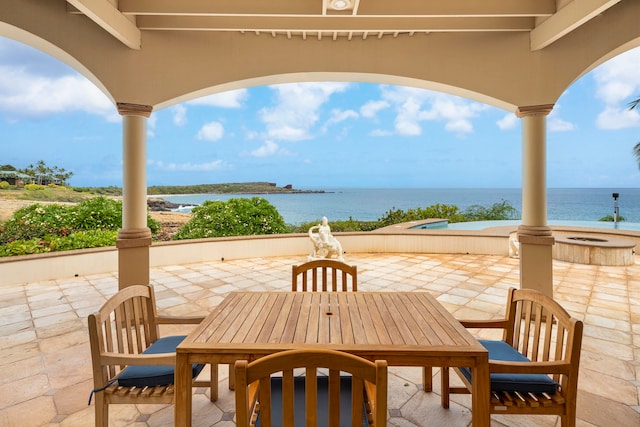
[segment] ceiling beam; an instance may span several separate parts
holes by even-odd
[[[282,17],[218,16],[213,17],[193,16],[139,16],[137,22],[140,30],[188,30],[211,31],[307,31],[315,32],[320,31],[339,31],[343,32],[356,31],[384,32],[405,31],[452,32],[471,31],[530,31],[534,26],[534,18],[453,18],[449,19],[435,18],[400,18],[336,16],[300,17]]]
[[[141,33],[134,23],[125,16],[107,0],[66,0],[69,4],[76,8],[117,39],[130,48],[138,50],[141,48]]]
[[[556,11],[555,0],[446,0],[368,0],[354,2],[354,8],[359,16],[387,15],[400,17],[407,16],[439,17],[444,16],[462,17],[467,16],[489,17],[494,16],[550,16]],[[247,1],[227,0],[119,0],[119,9],[123,14],[146,15],[180,15],[203,16],[230,15],[271,15],[275,16],[298,15],[323,15],[323,1],[277,0],[266,1],[262,0]]]
[[[532,51],[539,50],[544,48],[577,28],[608,9],[618,3],[621,0],[573,0],[549,18],[537,26],[532,31],[530,37],[530,47]]]

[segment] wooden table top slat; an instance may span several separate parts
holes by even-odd
[[[435,334],[431,328],[428,322],[421,321],[417,323],[414,317],[411,316],[405,300],[401,295],[390,295],[387,299],[387,304],[396,322],[396,324],[401,332],[406,344],[433,343],[437,342],[434,338]]]
[[[398,301],[396,301],[390,296],[385,296],[382,303],[386,308],[394,323],[394,326],[402,340],[402,344],[409,345],[416,345],[419,343],[404,318],[402,303],[398,307]]]
[[[429,293],[361,292],[340,293],[326,292],[237,292],[229,295],[185,341],[184,347],[193,342],[198,349],[204,344],[244,347],[254,345],[280,344],[285,346],[326,344],[332,346],[368,346],[374,349],[399,349],[422,351],[425,346],[433,350],[460,347],[479,347],[477,341]]]
[[[375,311],[370,309],[370,312],[377,338],[377,342],[380,344],[393,344],[395,340],[401,338],[397,335],[392,337],[387,328],[395,323],[387,317],[387,324],[381,312],[381,307],[376,302],[373,294],[365,294],[364,300],[368,307],[372,308],[376,307]]]
[[[239,294],[231,298],[225,298],[216,310],[217,312],[216,319],[219,326],[216,328],[207,327],[203,329],[198,328],[193,334],[198,334],[200,331],[203,335],[200,340],[211,342],[216,342],[221,340],[222,336],[226,333],[228,328],[233,327],[236,318],[242,315],[242,311],[247,305],[241,300],[249,300],[251,296]],[[209,325],[211,324],[207,322],[202,322],[200,326],[206,323]]]
[[[360,317],[360,310],[356,302],[356,297],[354,293],[347,293],[346,296],[347,304],[348,302],[347,308],[349,315],[349,320],[351,323],[351,328],[353,335],[355,344],[363,344],[367,342],[365,335],[365,331],[362,322],[359,321]]]
[[[282,308],[285,301],[287,297],[287,294],[278,294],[275,303],[270,307],[265,307],[263,308],[269,310],[269,313],[264,324],[260,333],[258,336],[257,341],[259,343],[267,343],[272,342],[271,337],[282,312]]]
[[[281,336],[280,342],[293,342],[295,338],[298,325],[298,323],[300,320],[300,314],[303,302],[303,298],[297,298],[293,299],[291,308],[286,320],[286,323]]]
[[[351,344],[355,343],[354,332],[353,326],[350,313],[348,309],[346,310],[340,310],[339,315],[336,319],[340,322],[340,327],[341,339],[342,343],[347,344]],[[340,295],[341,301],[344,301],[344,304],[348,304],[349,299],[348,296],[351,293],[341,293]]]
[[[278,315],[272,328],[269,335],[268,342],[274,343],[278,343],[282,341],[284,337],[284,332],[285,328],[293,307],[295,298],[291,295],[284,295],[284,296]]]
[[[309,318],[308,314],[310,310],[312,297],[312,293],[305,292],[300,300],[301,302],[300,311],[292,340],[292,342],[307,342],[307,331],[309,327]]]
[[[452,315],[440,304],[434,299],[423,299],[415,302],[422,305],[425,311],[432,313],[430,317],[445,331],[448,337],[450,337],[453,343],[462,345],[465,344],[470,345],[476,343],[478,343],[458,321],[452,322],[447,320],[447,317]],[[463,338],[463,342],[459,340]]]

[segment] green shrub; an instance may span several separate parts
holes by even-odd
[[[458,207],[454,205],[436,204],[423,208],[408,209],[406,212],[402,210],[393,208],[385,213],[385,215],[378,220],[379,224],[379,227],[383,227],[404,222],[433,218],[447,219],[451,222],[459,222],[464,221],[464,218],[459,211]]]
[[[41,239],[37,238],[26,240],[17,240],[0,246],[0,257],[15,256],[80,249],[110,246],[115,246],[118,231],[101,230],[94,230],[90,231],[81,231],[64,237],[48,235]]]
[[[518,219],[519,213],[508,201],[502,200],[501,202],[495,203],[488,208],[483,206],[477,205],[471,206],[464,211],[463,214],[465,221],[476,221],[499,220],[503,220]]]
[[[102,197],[95,197],[84,201],[76,205],[46,204],[47,205],[35,204],[20,209],[14,213],[11,219],[0,225],[0,244],[13,244],[11,251],[22,253],[31,249],[35,251],[26,253],[39,253],[54,250],[66,250],[79,247],[93,247],[114,244],[110,241],[106,241],[102,238],[97,239],[97,243],[88,243],[95,236],[102,236],[99,232],[108,231],[115,236],[122,223],[122,202]],[[153,235],[160,229],[160,224],[148,215],[147,223]],[[54,242],[46,246],[48,250],[43,250],[41,242]],[[68,243],[54,238],[69,239]],[[82,238],[84,243],[72,243]],[[88,233],[86,238],[78,232],[84,232]],[[36,243],[32,242],[35,238]]]
[[[10,184],[6,181],[1,181],[0,184],[0,189],[8,189],[10,186]]]
[[[380,226],[378,221],[359,221],[351,217],[345,221],[330,221],[329,224],[332,232],[348,232],[371,231],[380,227]],[[291,228],[291,233],[307,233],[310,228],[319,224],[322,220],[316,220],[318,221],[307,222]]]
[[[46,187],[44,185],[29,183],[31,184],[27,184],[23,187],[27,190],[32,191],[37,191],[44,190]]]
[[[598,221],[603,222],[614,222],[614,216],[609,214],[604,217],[600,218]],[[618,221],[625,221],[625,218],[622,216],[618,215],[617,220]]]
[[[200,206],[193,208],[192,213],[192,218],[179,229],[172,239],[176,240],[215,237],[272,234],[287,233],[288,229],[282,217],[274,206],[269,203],[266,199],[258,197],[250,198],[232,198],[225,202],[221,201],[206,201]]]

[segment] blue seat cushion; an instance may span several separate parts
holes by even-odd
[[[493,373],[490,375],[491,385],[491,390],[496,391],[505,391],[512,392],[517,391],[523,393],[531,392],[536,393],[541,393],[545,392],[549,394],[555,393],[559,384],[547,375],[543,374],[521,374],[499,373]],[[494,360],[518,362],[529,362],[530,360],[504,341],[484,340],[478,340],[488,351],[490,360]],[[461,371],[468,381],[471,381],[471,371],[467,368],[462,368]]]
[[[118,384],[122,386],[129,387],[134,386],[139,387],[165,385],[174,384],[174,366],[160,365],[137,366],[132,365],[125,368],[118,377]],[[177,346],[183,341],[186,336],[167,336],[159,339],[146,349],[143,354],[175,353]],[[203,370],[205,364],[194,364],[192,371],[193,379]]]
[[[340,427],[352,427],[351,422],[351,376],[340,376]],[[317,426],[325,427],[328,426],[328,377],[324,376],[317,376]],[[306,425],[305,415],[306,411],[305,406],[305,377],[294,377],[294,426],[302,426]],[[272,377],[271,382],[271,395],[272,425],[277,426],[283,426],[282,403],[282,377]],[[363,404],[363,427],[368,426],[367,415]],[[259,414],[256,423],[256,427],[260,427],[260,416]]]

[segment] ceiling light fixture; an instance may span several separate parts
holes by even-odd
[[[332,8],[336,10],[344,10],[350,7],[351,5],[351,1],[347,0],[332,0],[331,5]]]

